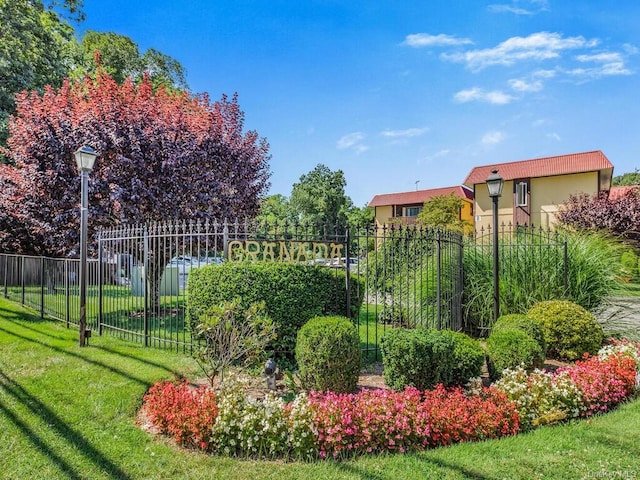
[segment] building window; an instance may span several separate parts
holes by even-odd
[[[408,217],[414,217],[418,215],[422,209],[422,207],[407,207],[405,210],[405,216]]]
[[[526,182],[520,182],[516,184],[516,206],[520,207],[521,206],[527,206],[527,197],[528,191],[527,186],[528,186]]]

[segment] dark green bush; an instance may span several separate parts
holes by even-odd
[[[522,330],[533,338],[540,346],[545,354],[547,349],[544,334],[539,324],[525,314],[508,314],[499,317],[492,327],[492,331],[497,331],[503,329],[507,329],[516,328]]]
[[[500,377],[503,370],[507,368],[513,369],[523,364],[526,369],[530,371],[535,367],[541,366],[544,361],[544,352],[538,343],[528,334],[522,330],[515,328],[504,328],[491,333],[486,342],[486,348],[488,360],[488,367],[490,376],[495,379]]]
[[[384,370],[384,378],[386,385],[396,390],[400,390],[407,386],[413,386],[421,390],[432,388],[439,383],[449,385],[452,381],[452,371],[455,343],[450,335],[441,331],[421,328],[413,329],[396,328],[387,331],[382,339],[381,347]]]
[[[454,341],[453,361],[451,368],[451,380],[449,385],[465,385],[471,378],[480,377],[485,358],[484,349],[478,341],[463,333],[443,329],[442,333],[449,336]]]
[[[295,353],[300,375],[301,386],[306,390],[329,391],[340,393],[349,393],[355,390],[359,378],[361,363],[361,349],[358,331],[354,324],[346,317],[316,317],[306,322],[298,332]]]
[[[526,314],[541,326],[546,342],[548,355],[557,358],[569,360],[576,360],[581,358],[584,353],[596,354],[602,345],[603,335],[603,329],[592,314],[577,304],[562,300],[553,300],[536,303]]]
[[[304,323],[314,317],[325,314],[346,315],[346,290],[345,272],[334,269],[282,263],[226,263],[221,265],[208,266],[190,270],[187,293],[188,318],[192,331],[200,318],[211,306],[240,297],[243,308],[247,308],[253,303],[264,301],[268,315],[273,319],[276,327],[277,339],[271,343],[270,348],[277,359],[293,360],[297,332]],[[352,312],[359,311],[364,290],[361,279],[357,276],[350,276]]]

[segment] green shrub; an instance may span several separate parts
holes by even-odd
[[[463,333],[443,329],[442,333],[449,336],[454,341],[453,361],[451,368],[451,380],[449,385],[464,385],[472,378],[478,377],[482,374],[482,369],[485,359],[484,349],[478,341]]]
[[[345,315],[346,311],[346,303],[345,272],[324,268],[282,263],[226,263],[221,265],[209,266],[190,270],[187,294],[188,320],[193,332],[200,318],[209,308],[222,302],[240,298],[242,307],[247,308],[253,303],[264,302],[267,313],[275,324],[277,337],[269,346],[277,359],[293,360],[297,332],[304,323],[314,317],[325,314]],[[359,311],[364,291],[361,279],[355,275],[350,277],[352,311]]]
[[[585,352],[596,354],[602,344],[603,336],[603,329],[592,314],[577,304],[562,300],[553,300],[540,302],[532,307],[527,315],[539,324],[542,329],[547,345],[547,351],[550,356],[568,360],[576,360],[581,358]]]
[[[396,390],[400,390],[407,386],[413,386],[421,390],[432,388],[439,383],[449,385],[452,381],[452,367],[454,360],[454,353],[455,343],[450,335],[441,331],[421,328],[413,329],[398,328],[387,331],[382,339],[381,347],[384,370],[384,378],[386,385]]]
[[[521,365],[528,371],[533,370],[534,367],[541,366],[544,361],[544,352],[538,343],[528,334],[522,330],[515,328],[509,329],[505,328],[492,332],[486,342],[486,348],[488,360],[488,367],[490,376],[495,379],[500,377],[503,370],[507,368],[513,369]]]
[[[306,390],[329,391],[340,393],[349,393],[355,390],[359,378],[361,363],[361,351],[359,335],[357,329],[351,321],[345,317],[317,317],[308,321],[298,332],[295,353],[300,375],[301,386]]]
[[[545,338],[542,329],[538,323],[524,314],[509,314],[499,317],[492,327],[492,331],[497,331],[503,329],[507,329],[516,328],[522,330],[529,335],[539,344],[542,349],[542,351],[546,353],[547,348]]]

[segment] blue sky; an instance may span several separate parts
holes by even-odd
[[[267,138],[271,146],[271,193],[290,194],[292,184],[319,163],[345,171],[348,195],[361,207],[376,194],[459,185],[474,166],[601,149],[615,166],[615,175],[640,169],[640,1],[620,0],[614,2],[567,0],[437,0],[431,1],[179,0],[85,0],[86,20],[79,28],[114,32],[131,37],[143,51],[152,47],[176,58],[187,69],[187,80],[193,92],[208,92],[212,99],[237,92],[246,117],[245,126]]]

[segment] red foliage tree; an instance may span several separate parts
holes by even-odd
[[[149,77],[136,86],[129,79],[120,85],[102,71],[94,79],[88,78],[75,83],[67,80],[60,89],[47,88],[44,93],[24,92],[16,96],[17,112],[11,119],[8,147],[3,153],[13,162],[0,170],[0,249],[18,252],[60,256],[74,255],[78,248],[80,182],[72,153],[81,145],[88,144],[100,153],[89,181],[89,234],[101,227],[140,222],[182,218],[197,219],[250,216],[257,214],[260,198],[268,188],[269,168],[269,144],[254,131],[243,132],[244,117],[235,95],[212,103],[206,95],[194,96],[184,92],[168,92],[161,87],[154,91]]]
[[[560,223],[578,230],[603,230],[623,239],[632,242],[637,246],[640,245],[640,188],[631,188],[622,195],[611,199],[608,194],[592,195],[584,194],[571,196],[568,201],[563,204],[557,217]]]

